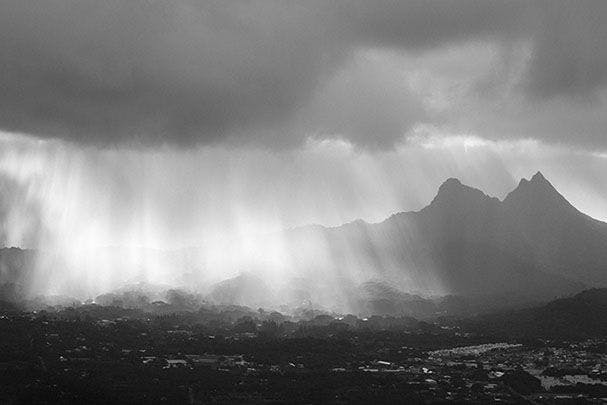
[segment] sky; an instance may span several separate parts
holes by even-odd
[[[261,1],[135,0],[5,0],[0,3],[0,238],[4,245],[60,250],[113,245],[172,249],[203,244],[213,239],[272,232],[311,223],[332,226],[360,218],[373,223],[399,211],[417,210],[429,203],[443,180],[452,177],[500,198],[539,169],[580,211],[607,221],[607,2],[601,0],[410,0]]]

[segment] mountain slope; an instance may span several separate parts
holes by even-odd
[[[575,296],[556,300],[542,306],[503,313],[480,316],[465,323],[466,327],[472,331],[484,333],[491,333],[502,336],[551,337],[574,337],[605,336],[607,332],[607,289],[603,288],[583,291]]]
[[[286,237],[292,251],[296,251],[303,271],[316,270],[317,274],[349,274],[362,282],[370,278],[383,278],[397,284],[406,291],[459,295],[506,293],[546,299],[580,291],[585,285],[598,286],[607,285],[607,224],[595,220],[579,212],[560,195],[539,172],[529,181],[525,180],[503,201],[487,196],[479,190],[464,185],[456,179],[448,179],[439,189],[437,195],[429,205],[420,211],[395,214],[381,223],[373,224],[357,221],[336,228],[307,227],[290,231]],[[324,258],[311,266],[306,258],[311,256]]]
[[[578,211],[538,172],[530,181],[522,180],[518,188],[508,195],[503,204],[507,219],[519,230],[521,237],[534,253],[535,261],[546,271],[566,276],[591,285],[607,285],[607,224],[596,220]]]

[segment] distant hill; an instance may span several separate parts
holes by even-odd
[[[607,288],[586,290],[572,297],[555,300],[543,306],[508,312],[481,316],[467,322],[466,326],[471,330],[484,333],[491,333],[502,336],[535,337],[578,337],[607,336]]]
[[[264,280],[252,274],[244,273],[234,277],[217,283],[212,286],[208,297],[211,301],[220,304],[228,304],[245,305],[253,307],[253,308],[267,306],[275,301],[273,295],[272,289],[266,284]]]

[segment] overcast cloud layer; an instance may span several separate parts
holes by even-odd
[[[607,2],[602,0],[418,1],[285,1],[105,0],[3,0],[0,5],[0,129],[94,145],[170,144],[175,145],[248,144],[279,148],[300,145],[308,138],[341,138],[361,147],[390,149],[419,124],[434,124],[494,139],[533,138],[585,148],[607,149],[606,89],[607,79]]]

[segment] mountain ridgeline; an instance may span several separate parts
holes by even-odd
[[[396,213],[380,223],[369,223],[359,220],[332,228],[314,225],[287,230],[272,236],[280,240],[291,259],[280,270],[280,284],[249,268],[234,269],[240,276],[214,284],[190,283],[190,289],[196,289],[209,301],[253,306],[310,305],[356,313],[408,313],[413,315],[463,311],[474,302],[475,308],[496,309],[523,302],[539,302],[573,294],[588,288],[607,286],[607,225],[578,211],[538,172],[529,180],[522,179],[519,185],[501,201],[452,178],[445,181],[430,204],[419,211]],[[15,301],[36,280],[40,284],[40,275],[32,272],[36,262],[35,251],[0,248],[0,300]],[[175,259],[181,257],[178,252],[167,252],[170,273],[178,280],[182,273],[192,275],[193,264]],[[259,248],[263,250],[264,240],[262,236]]]
[[[491,197],[452,178],[443,183],[431,203],[420,211],[395,214],[380,223],[370,224],[360,220],[334,228],[304,227],[292,230],[286,239],[301,258],[298,262],[306,263],[305,257],[314,253],[306,250],[311,239],[317,243],[312,250],[328,252],[329,258],[319,265],[320,271],[340,277],[350,273],[365,279],[371,272],[376,279],[392,281],[406,291],[433,292],[440,294],[473,295],[510,294],[540,299],[547,299],[579,291],[586,287],[607,286],[607,224],[596,220],[578,211],[538,172],[529,180],[524,180],[502,201]]]
[[[467,330],[500,336],[522,337],[569,338],[573,339],[581,337],[607,336],[607,288],[586,290],[571,297],[558,299],[541,306],[478,316],[465,321],[465,326]]]

